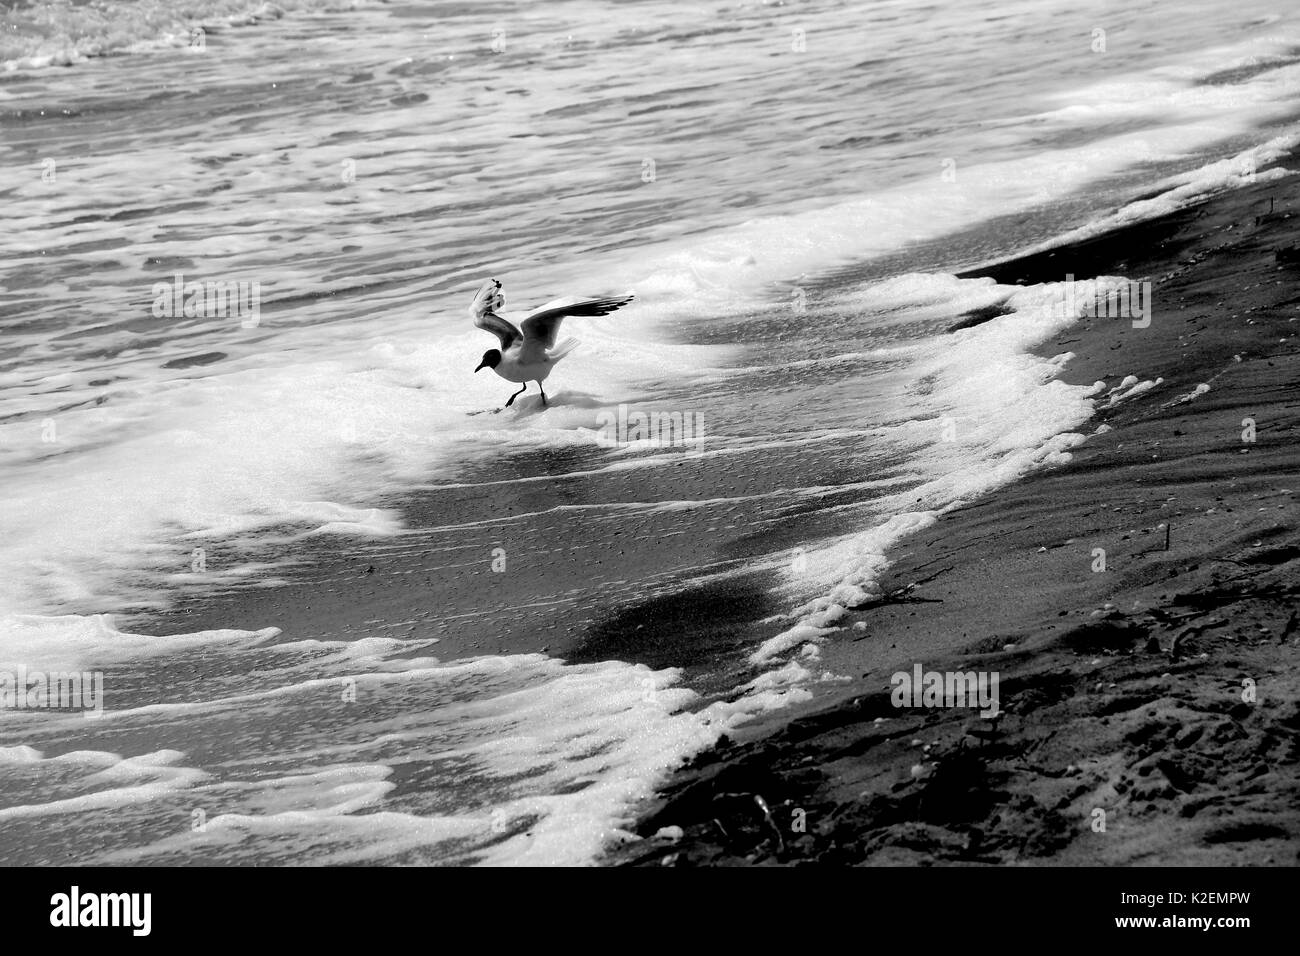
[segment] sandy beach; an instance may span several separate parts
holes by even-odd
[[[1112,317],[1083,318],[1041,353],[1073,352],[1062,376],[1076,384],[1104,381],[1109,392],[1129,374],[1158,385],[1111,407],[1101,400],[1091,433],[1067,465],[1050,468],[945,515],[896,549],[882,600],[853,611],[823,650],[825,669],[853,679],[826,685],[811,703],[749,727],[691,763],[645,811],[635,841],[611,855],[611,862],[645,865],[870,864],[1295,865],[1300,844],[1300,781],[1296,745],[1300,721],[1297,501],[1300,489],[1297,245],[1300,241],[1300,187],[1291,177],[1241,188],[1145,224],[972,272],[1012,284],[1116,274],[1153,282],[1154,318],[1146,329]],[[984,721],[967,709],[904,710],[891,703],[891,675],[919,663],[932,670],[1000,673],[1003,715]]]

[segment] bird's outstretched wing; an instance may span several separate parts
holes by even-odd
[[[521,323],[522,333],[526,343],[536,342],[549,349],[555,345],[561,320],[567,316],[602,316],[614,311],[633,300],[632,294],[621,297],[567,300],[557,300],[543,306],[529,314]]]
[[[513,342],[522,338],[523,334],[514,324],[498,315],[495,311],[504,305],[504,295],[500,292],[501,284],[498,280],[490,279],[481,286],[472,303],[469,310],[475,326],[495,334],[499,339],[502,352],[507,350]]]

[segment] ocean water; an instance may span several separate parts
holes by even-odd
[[[420,3],[102,0],[10,4],[0,11],[0,568],[0,670],[103,670],[107,688],[102,717],[24,709],[0,712],[0,860],[7,862],[591,862],[668,770],[754,711],[807,698],[844,608],[870,594],[893,543],[955,503],[1067,457],[1105,392],[1058,381],[1066,356],[1043,361],[1027,351],[1069,324],[1056,286],[1013,288],[953,276],[963,267],[1152,214],[1246,181],[1291,148],[1300,75],[1300,18],[1276,2],[1126,4],[849,2],[695,4],[682,2]],[[832,477],[600,504],[607,526],[671,513],[707,526],[717,511],[778,507],[811,515],[797,547],[750,548],[740,564],[775,574],[781,633],[745,648],[743,680],[728,695],[703,695],[686,671],[617,659],[570,665],[538,652],[444,659],[427,621],[383,621],[361,638],[282,639],[273,620],[161,637],[148,621],[201,594],[282,586],[313,541],[380,555],[413,532],[397,502],[416,492],[489,484],[482,463],[524,453],[654,475],[682,462],[723,475],[729,460],[796,454]],[[507,385],[471,371],[491,340],[467,321],[468,299],[488,275],[504,280],[508,310],[575,293],[636,292],[635,304],[610,319],[565,322],[583,344],[547,384],[555,406],[541,413],[532,394],[498,415]],[[685,447],[605,444],[597,426],[626,403],[701,415],[706,433]],[[186,311],[189,282],[230,284],[226,309]],[[944,330],[975,309],[1003,314],[955,336]]]

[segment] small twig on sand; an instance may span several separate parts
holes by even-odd
[[[785,853],[785,845],[782,833],[776,824],[773,818],[767,803],[762,796],[758,794],[754,794],[753,799],[762,812],[766,821],[771,828],[776,837],[778,844],[778,852]]]
[[[1202,623],[1189,625],[1174,637],[1169,650],[1170,658],[1175,661],[1179,659],[1184,649],[1185,640],[1198,636],[1204,631],[1223,626],[1229,623],[1224,619],[1215,619]]]
[[[910,587],[915,587],[929,582],[943,574],[954,569],[955,566],[949,566],[939,570],[928,576],[911,583]]]
[[[854,611],[865,611],[895,604],[918,603],[943,603],[942,599],[916,597],[910,595],[917,587],[930,581],[949,571],[954,570],[952,565],[941,569],[928,576],[891,590],[879,598],[854,607]]]

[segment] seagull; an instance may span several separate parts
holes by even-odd
[[[501,348],[487,350],[475,372],[488,368],[507,381],[523,384],[519,391],[511,395],[505,406],[509,407],[526,389],[528,380],[537,382],[544,406],[548,404],[541,384],[551,372],[555,364],[580,343],[572,337],[555,346],[561,320],[567,316],[604,316],[632,301],[633,295],[615,298],[556,299],[527,314],[518,327],[496,313],[505,302],[500,280],[490,279],[478,291],[469,310],[476,326],[497,335]]]

